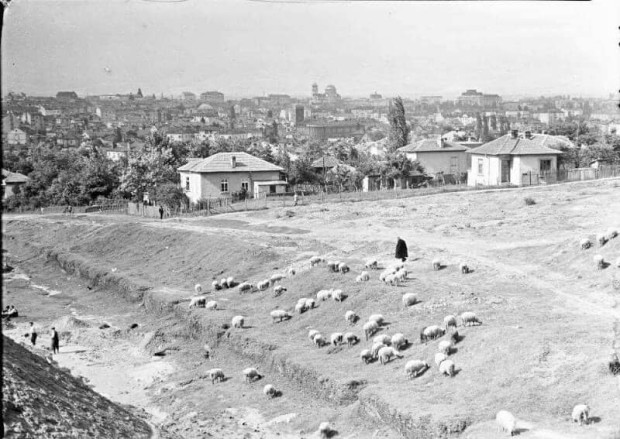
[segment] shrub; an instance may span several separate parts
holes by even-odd
[[[536,202],[533,198],[529,197],[526,197],[524,200],[526,205],[532,205],[536,204]]]

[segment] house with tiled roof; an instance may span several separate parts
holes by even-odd
[[[556,180],[558,166],[557,162],[558,156],[563,153],[558,149],[568,142],[559,137],[542,134],[533,134],[528,130],[520,136],[517,130],[513,130],[512,132],[467,152],[471,157],[471,168],[468,173],[468,186],[495,186],[504,184],[521,185],[530,183],[533,175],[536,182],[551,182]]]
[[[29,179],[28,177],[22,174],[8,171],[9,170],[2,169],[2,186],[3,200],[7,198],[15,193],[15,187],[20,186],[26,183]]]
[[[421,164],[428,175],[435,175],[441,173],[446,174],[459,175],[467,171],[467,154],[468,148],[458,143],[447,141],[443,136],[436,139],[424,139],[399,148],[398,151],[405,154],[408,158]]]
[[[220,197],[228,197],[237,192],[246,191],[248,195],[256,198],[270,194],[284,193],[288,184],[284,179],[284,169],[278,166],[244,152],[227,152],[217,154],[201,159],[190,158],[186,164],[177,169],[180,175],[181,186],[191,202],[196,202],[201,199]]]

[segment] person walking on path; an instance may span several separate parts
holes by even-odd
[[[405,262],[408,256],[408,253],[407,246],[404,240],[403,240],[399,237],[397,237],[397,241],[395,253],[395,257],[402,260],[402,262]]]
[[[160,220],[163,220],[164,210],[163,206],[161,204],[159,207]]]
[[[51,327],[51,348],[53,352],[54,353],[52,354],[59,353],[59,339],[58,334],[55,329],[55,327]]]
[[[36,329],[33,322],[30,322],[29,335],[32,346],[35,346],[36,344],[36,340],[38,335],[36,331]]]
[[[294,206],[297,206],[298,202],[298,195],[296,191],[294,194],[293,201],[294,199]]]

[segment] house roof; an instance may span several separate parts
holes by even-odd
[[[2,175],[3,181],[5,184],[14,183],[24,183],[28,181],[29,179],[28,177],[22,174],[8,171],[9,170],[2,169]]]
[[[522,137],[513,138],[510,133],[487,143],[477,148],[474,148],[466,152],[473,154],[494,155],[536,155],[563,154],[557,149],[551,147],[558,147],[564,145],[568,146],[565,140],[548,135],[534,134],[531,138],[527,139]]]
[[[241,172],[284,171],[282,168],[273,164],[244,152],[226,152],[219,153],[203,159],[189,159],[188,163],[176,169],[179,171],[202,173]],[[232,168],[232,157],[236,157],[236,166]]]
[[[314,168],[331,168],[336,166],[340,164],[340,163],[335,157],[331,156],[324,156],[319,158],[314,161],[313,162],[311,166]]]
[[[462,145],[454,142],[444,141],[443,147],[439,144],[438,140],[434,139],[424,139],[419,141],[402,147],[397,150],[403,152],[445,152],[466,151],[469,149]]]

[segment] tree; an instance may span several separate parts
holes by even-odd
[[[424,170],[420,163],[416,161],[411,161],[404,153],[388,153],[386,160],[380,170],[382,177],[391,179],[395,181],[405,179],[417,172],[423,173]]]
[[[489,135],[489,118],[485,115],[482,119],[482,129],[481,140],[484,144],[490,140]]]
[[[289,175],[289,182],[292,184],[297,184],[306,183],[310,184],[317,183],[322,180],[317,175],[312,167],[312,160],[309,156],[305,155],[297,158],[297,159],[293,164],[291,168],[291,172]]]
[[[476,139],[480,140],[482,137],[482,129],[483,131],[482,122],[482,118],[480,113],[476,113],[476,117],[475,134]]]
[[[388,143],[390,151],[394,151],[408,144],[409,128],[406,121],[404,105],[401,97],[393,98],[393,101],[389,111],[388,118],[390,125],[390,129],[388,137]]]
[[[497,118],[495,114],[494,114],[490,116],[490,127],[493,131],[497,131]]]
[[[132,194],[133,200],[141,200],[143,196],[144,192],[149,192],[166,183],[172,183],[176,184],[178,177],[176,169],[178,164],[175,160],[171,148],[161,149],[161,151],[155,150],[133,153],[129,156],[128,165],[121,178],[120,190]]]

